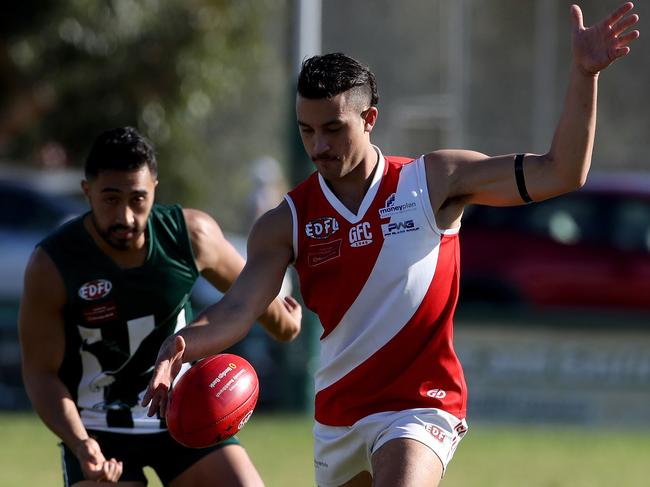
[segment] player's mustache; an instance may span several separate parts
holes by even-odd
[[[328,153],[323,153],[312,157],[312,162],[317,162],[323,160],[339,160],[338,156]]]
[[[137,226],[116,225],[114,225],[108,228],[109,233],[117,232],[122,231],[126,231],[137,232],[138,228]]]

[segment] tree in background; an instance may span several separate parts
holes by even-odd
[[[157,148],[161,170],[160,199],[180,199],[185,205],[200,205],[215,210],[234,204],[247,185],[236,177],[246,174],[241,161],[224,161],[215,148],[244,140],[226,140],[214,131],[228,125],[228,120],[256,86],[251,80],[266,83],[273,76],[257,77],[262,65],[269,65],[269,50],[264,41],[265,20],[285,3],[271,0],[116,0],[101,2],[90,0],[71,0],[66,2],[25,0],[1,6],[0,17],[0,159],[43,167],[80,166],[87,150],[97,133],[114,126],[135,125],[153,141]],[[230,158],[239,153],[231,148],[220,155]],[[243,154],[251,160],[258,154],[248,148]],[[228,212],[234,228],[238,223]]]

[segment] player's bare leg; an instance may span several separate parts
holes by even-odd
[[[401,438],[389,441],[373,454],[372,459],[373,474],[374,480],[373,487],[437,487],[442,477],[443,469],[442,462],[432,450],[423,444],[415,440]]]
[[[220,486],[229,487],[264,487],[264,483],[243,446],[233,444],[225,446],[204,457],[170,482],[170,487],[211,487],[215,485],[216,478]]]

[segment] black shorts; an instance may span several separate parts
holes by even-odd
[[[119,481],[135,481],[147,483],[143,470],[145,466],[151,467],[156,473],[165,487],[172,480],[203,457],[229,444],[240,444],[234,436],[212,447],[197,449],[185,447],[174,440],[166,431],[158,433],[146,434],[126,434],[89,430],[88,434],[98,442],[106,459],[114,458],[123,462],[123,472]],[[61,443],[62,453],[64,486],[67,487],[84,479],[81,467],[75,455],[65,444]]]

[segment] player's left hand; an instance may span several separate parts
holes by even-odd
[[[155,364],[152,378],[149,384],[142,401],[142,406],[146,406],[150,403],[148,412],[148,416],[152,416],[158,411],[160,411],[160,417],[164,419],[166,412],[169,394],[173,380],[178,375],[183,363],[183,356],[185,349],[185,340],[179,335],[172,335],[165,340],[161,347]]]
[[[294,324],[295,329],[297,330],[295,334],[297,335],[301,329],[302,313],[302,308],[300,304],[296,299],[289,295],[286,295],[283,300],[283,304]]]
[[[123,470],[123,463],[113,458],[107,460],[104,456],[100,447],[96,440],[92,438],[88,438],[79,443],[75,449],[75,454],[79,461],[85,479],[97,482],[103,481],[113,483],[118,482]]]
[[[615,10],[606,18],[590,27],[584,27],[582,11],[578,5],[571,5],[571,14],[573,33],[572,38],[574,62],[583,73],[592,76],[597,74],[616,60],[627,55],[630,51],[629,44],[639,37],[639,30],[625,31],[637,23],[640,18],[635,14],[628,15],[633,7],[632,2],[627,2]]]

